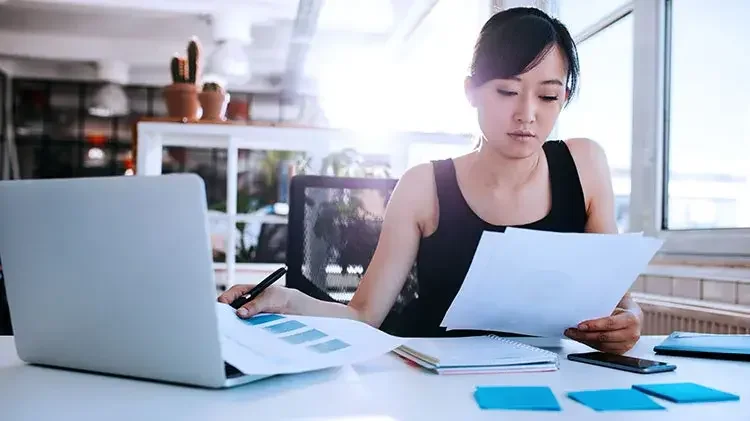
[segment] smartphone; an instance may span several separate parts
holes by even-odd
[[[608,353],[600,352],[590,352],[586,353],[568,354],[568,360],[596,365],[621,370],[643,374],[647,374],[671,371],[676,369],[675,365],[664,362],[631,357]]]

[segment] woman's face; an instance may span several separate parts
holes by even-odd
[[[469,100],[477,110],[479,125],[487,141],[487,146],[504,156],[516,159],[528,157],[537,151],[548,137],[563,106],[566,96],[566,88],[567,68],[565,59],[559,48],[555,45],[537,65],[526,73],[510,79],[493,79],[475,88],[468,79],[466,89]]]

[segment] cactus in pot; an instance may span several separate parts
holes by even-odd
[[[188,56],[187,62],[188,70],[187,79],[188,83],[197,84],[199,80],[200,76],[199,72],[200,48],[197,41],[197,38],[194,37],[189,43],[187,48]]]
[[[198,95],[199,100],[203,109],[203,115],[202,119],[209,120],[224,120],[226,110],[230,96],[220,82],[216,81],[206,81],[203,85],[202,90]]]
[[[171,78],[173,83],[165,88],[164,92],[164,96],[168,111],[169,116],[182,118],[193,119],[197,117],[199,104],[197,96],[199,89],[201,49],[197,37],[193,37],[188,44],[187,49],[187,57],[176,55],[171,58],[170,67]]]

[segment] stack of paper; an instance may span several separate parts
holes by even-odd
[[[558,369],[558,356],[554,353],[504,338],[493,336],[479,336],[475,337],[441,338],[414,338],[393,351],[399,355],[439,374],[497,373],[512,372],[551,371]]]
[[[460,290],[446,313],[441,325],[449,329],[470,329],[524,334],[549,337],[563,337],[565,329],[576,326],[582,321],[609,316],[661,246],[663,241],[638,234],[598,234],[560,233],[508,228],[505,233],[485,232],[481,238],[473,260]]]

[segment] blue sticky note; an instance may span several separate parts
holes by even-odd
[[[712,402],[729,401],[735,401],[741,399],[736,395],[690,382],[682,383],[649,384],[633,385],[633,388],[648,394],[674,402],[679,403]]]
[[[556,398],[549,387],[539,386],[526,386],[522,387],[500,386],[489,386],[487,387],[477,387],[474,393],[474,397],[479,407],[483,409],[528,410],[560,411],[561,408]]]
[[[665,408],[653,400],[647,395],[635,389],[615,389],[595,390],[575,392],[568,393],[568,397],[596,411],[614,411],[637,410],[664,410]]]

